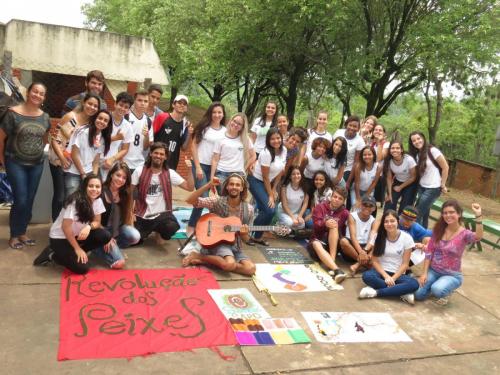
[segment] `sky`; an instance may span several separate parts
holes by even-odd
[[[6,23],[11,19],[17,19],[68,26],[79,27],[83,27],[83,23],[85,18],[80,9],[83,4],[91,2],[93,0],[3,0],[0,15],[0,23]]]

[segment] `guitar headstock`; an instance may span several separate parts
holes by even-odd
[[[291,230],[288,226],[282,225],[278,225],[274,226],[273,232],[280,236],[285,236],[289,234],[290,234]]]

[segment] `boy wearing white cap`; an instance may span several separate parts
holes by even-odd
[[[186,119],[186,115],[188,107],[188,98],[184,95],[177,95],[173,102],[173,111],[170,113],[162,113],[157,116],[156,117],[153,124],[155,142],[162,142],[167,145],[169,154],[168,157],[168,162],[169,168],[176,170],[178,164],[181,148],[184,150],[188,149],[191,139],[191,135],[193,132],[193,128],[190,122]]]

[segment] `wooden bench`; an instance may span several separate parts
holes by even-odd
[[[486,239],[484,235],[480,242],[477,243],[477,247],[479,251],[482,251],[482,243],[492,246],[493,249],[500,249],[500,225],[493,220],[485,219],[483,221],[483,232],[491,234],[497,238],[496,242]],[[468,212],[464,210],[463,214],[463,218],[464,222],[466,228],[472,231],[476,231],[475,215]],[[443,201],[437,199],[432,206],[432,210],[438,211],[440,214],[443,202]],[[433,216],[431,211],[431,215],[429,217],[436,221],[438,220],[439,216],[437,217]],[[475,246],[473,245],[471,248]]]

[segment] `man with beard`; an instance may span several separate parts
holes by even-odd
[[[172,186],[178,186],[185,190],[190,191],[194,191],[194,182],[192,174],[189,173],[186,181],[174,170],[168,168],[167,159],[168,148],[163,142],[156,142],[151,145],[150,152],[146,161],[143,166],[136,168],[131,179],[135,200],[134,212],[136,216],[135,227],[141,233],[141,242],[153,232],[158,233],[164,240],[168,240],[180,227],[175,217],[172,212]],[[191,168],[191,162],[186,159],[188,170]]]
[[[210,264],[223,270],[248,276],[252,276],[255,272],[255,265],[242,251],[242,240],[249,241],[248,226],[253,220],[254,208],[245,201],[248,193],[248,189],[247,184],[244,178],[237,174],[232,174],[225,180],[222,189],[221,197],[213,196],[202,199],[202,195],[210,189],[214,190],[219,184],[218,178],[214,177],[211,181],[192,193],[187,199],[186,202],[198,208],[207,208],[213,213],[221,217],[237,216],[243,224],[236,236],[236,240],[234,244],[222,244],[216,247],[208,249],[202,248],[200,253],[192,252],[183,259],[182,266],[206,264]]]
[[[102,98],[104,89],[105,79],[103,73],[99,70],[91,70],[87,75],[85,81],[85,91],[70,97],[66,101],[61,114],[62,118],[66,113],[71,111],[76,108],[87,93],[92,93],[100,97],[100,109],[107,109],[106,101]]]

